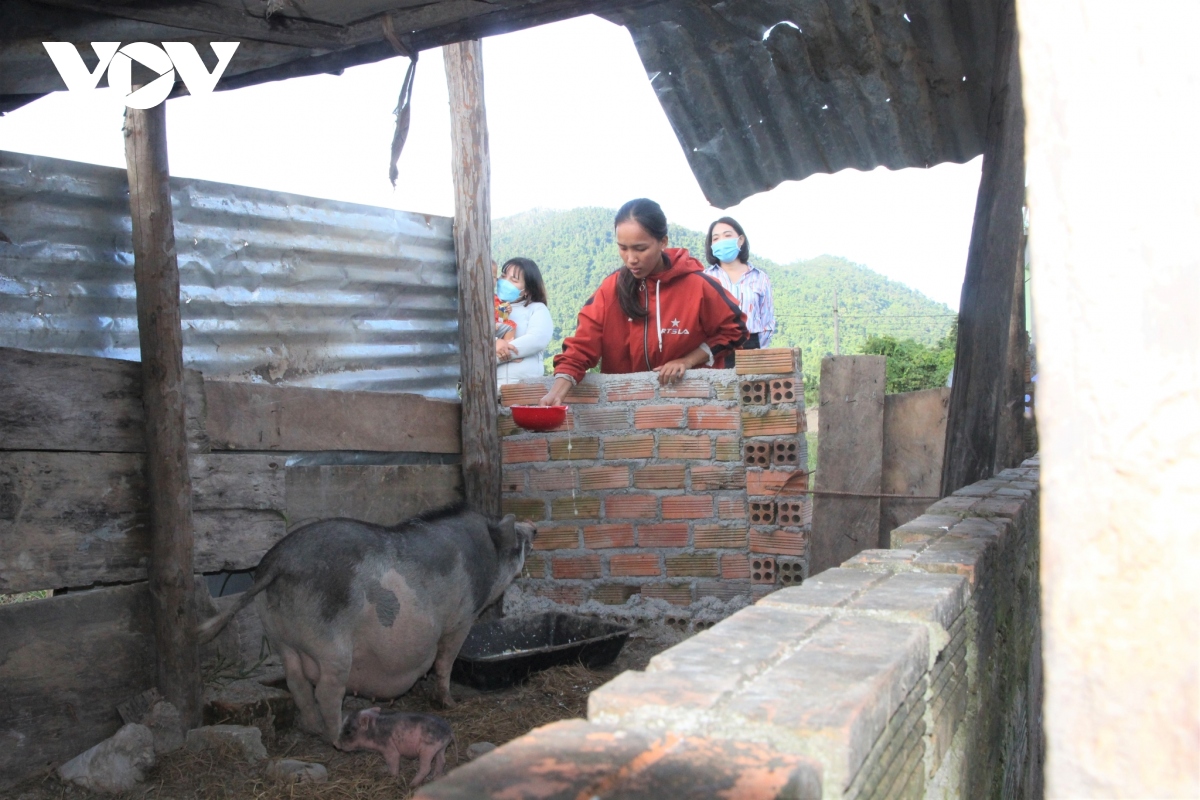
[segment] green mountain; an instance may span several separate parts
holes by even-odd
[[[771,276],[778,327],[772,346],[801,346],[811,375],[820,356],[834,352],[834,296],[836,292],[839,315],[840,349],[842,353],[860,353],[870,336],[889,336],[899,340],[911,339],[923,345],[936,346],[950,331],[955,316],[950,308],[860,265],[839,257],[825,255],[783,266],[753,255],[752,262]],[[494,258],[499,264],[516,255],[531,258],[542,268],[556,332],[547,353],[559,353],[562,338],[574,332],[577,313],[602,280],[621,263],[616,251],[612,223],[616,210],[592,207],[564,211],[534,210],[493,221],[492,240]],[[703,233],[672,225],[669,233],[672,246],[684,246],[703,261]]]

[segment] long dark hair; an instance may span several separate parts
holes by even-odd
[[[511,265],[516,267],[523,279],[525,286],[524,293],[529,303],[537,303],[548,304],[544,281],[537,265],[533,260],[517,256],[506,261],[500,271],[502,277]]]
[[[715,266],[719,261],[712,252],[712,234],[716,225],[723,223],[732,227],[739,236],[743,238],[743,243],[738,256],[741,262],[748,264],[750,257],[750,248],[749,241],[741,225],[731,217],[722,217],[713,222],[709,227],[705,243],[705,251],[707,262]]]
[[[647,233],[660,242],[668,237],[668,226],[667,219],[659,204],[647,198],[639,198],[626,202],[618,211],[614,220],[614,228],[623,222],[634,221]],[[626,268],[622,267],[617,278],[617,292],[619,304],[628,318],[642,319],[648,316],[649,312],[648,308],[642,306],[639,300],[639,280]]]

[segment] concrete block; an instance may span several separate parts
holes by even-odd
[[[815,612],[844,607],[870,588],[886,580],[886,575],[857,570],[834,568],[811,577],[800,586],[783,589],[760,601],[759,606],[797,610],[811,610]]]

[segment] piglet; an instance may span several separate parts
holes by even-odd
[[[413,787],[420,785],[428,776],[431,781],[444,773],[446,748],[454,739],[451,727],[445,720],[437,716],[426,714],[382,711],[377,706],[354,713],[346,719],[337,746],[344,751],[363,750],[375,750],[383,755],[389,771],[394,776],[398,776],[401,757],[419,759],[420,767],[412,782]]]

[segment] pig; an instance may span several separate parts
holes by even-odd
[[[382,754],[390,773],[398,777],[400,758],[419,758],[419,769],[410,785],[419,786],[425,779],[434,780],[442,775],[445,767],[445,750],[454,739],[451,727],[442,717],[426,714],[381,711],[378,706],[355,713],[347,718],[336,746],[343,751],[374,750]]]
[[[255,582],[235,604],[200,625],[197,634],[201,645],[215,637],[232,616],[253,601],[269,642],[282,659],[288,686],[298,710],[300,727],[337,743],[342,727],[342,702],[347,692],[374,698],[393,698],[406,692],[432,668],[436,677],[435,697],[445,708],[455,705],[448,686],[452,665],[479,612],[497,600],[521,570],[537,529],[508,515],[498,522],[457,506],[413,518],[390,528],[347,519],[334,519],[310,523],[288,534],[266,553],[255,571]]]

